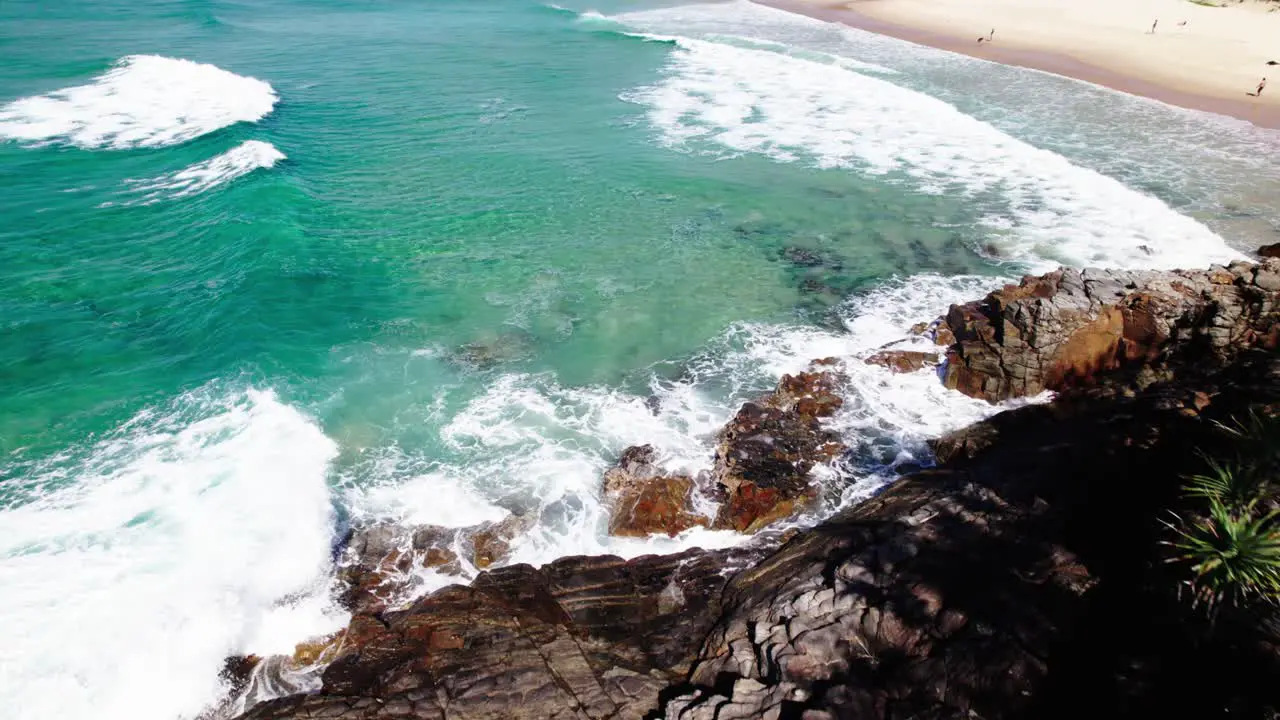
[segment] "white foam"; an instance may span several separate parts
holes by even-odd
[[[626,446],[651,442],[659,448],[668,469],[693,473],[710,465],[712,436],[736,408],[731,400],[718,400],[691,383],[655,383],[654,393],[661,398],[657,406],[645,397],[606,387],[565,388],[550,375],[510,374],[502,376],[444,421],[439,434],[451,460],[445,462],[415,456],[399,448],[373,451],[344,499],[356,521],[391,519],[406,525],[428,524],[459,528],[504,518],[511,512],[529,514],[537,521],[515,540],[509,562],[527,562],[540,565],[566,555],[611,553],[628,557],[695,546],[714,547],[740,542],[743,536],[725,532],[693,531],[676,538],[624,539],[607,536],[607,509],[600,500],[602,474]],[[420,594],[460,578],[414,570],[413,591]],[[476,569],[464,566],[463,579],[472,577]],[[381,478],[368,487],[370,476]]]
[[[528,513],[537,521],[514,541],[510,561],[540,565],[566,555],[611,553],[625,557],[697,547],[721,547],[744,541],[742,535],[696,529],[675,537],[619,538],[607,536],[608,509],[600,498],[602,474],[629,445],[650,444],[657,448],[661,464],[670,471],[695,475],[711,466],[717,434],[744,401],[771,389],[782,374],[803,371],[815,357],[847,357],[846,405],[832,423],[865,460],[854,468],[818,470],[821,477],[844,503],[873,491],[890,478],[889,466],[906,461],[928,462],[926,439],[994,413],[1000,408],[944,389],[930,370],[901,376],[859,360],[888,343],[907,339],[910,326],[944,312],[950,304],[971,299],[1004,282],[998,277],[923,275],[891,282],[850,302],[844,313],[847,331],[800,326],[745,323],[735,324],[686,365],[679,380],[653,379],[647,397],[608,387],[563,388],[551,375],[506,374],[448,418],[439,433],[452,458],[448,463],[411,458],[400,448],[375,457],[363,474],[389,478],[370,489],[350,489],[347,502],[357,520],[393,519],[409,525],[422,523],[458,527],[501,518],[509,512]],[[460,579],[416,570],[412,594],[419,594]],[[474,568],[464,568],[462,580],[474,576]]]
[[[0,510],[0,651],[0,704],[13,720],[81,720],[85,718],[159,720],[193,716],[220,695],[218,672],[226,656],[239,653],[291,652],[294,642],[338,628],[345,618],[328,605],[328,579],[332,513],[325,475],[337,448],[313,422],[269,393],[250,391],[215,397],[211,391],[185,396],[171,407],[142,413],[77,458],[63,457],[23,471],[21,481],[34,483],[35,500]]]
[[[458,482],[448,469],[440,468],[391,484],[381,483],[366,487],[353,487],[348,494],[348,507],[354,514],[368,517],[391,518],[406,526],[431,525],[448,528],[462,528],[502,520],[508,513],[487,500],[468,485]],[[394,449],[387,454],[399,454]]]
[[[88,149],[120,149],[176,145],[239,122],[256,122],[271,113],[278,96],[267,82],[238,75],[209,64],[152,55],[132,55],[121,59],[113,68],[86,84],[17,100],[0,107],[0,138],[39,145],[60,142]]]
[[[131,191],[142,195],[139,199],[126,203],[133,205],[148,205],[162,200],[188,197],[231,182],[236,179],[259,169],[269,169],[287,157],[268,142],[251,140],[210,159],[190,166],[180,171],[152,179],[127,181]]]
[[[1111,178],[1016,139],[938,99],[859,72],[856,66],[825,63],[757,47],[738,46],[678,36],[662,81],[624,93],[623,99],[643,106],[665,145],[685,151],[724,156],[757,152],[782,162],[804,161],[822,168],[841,168],[908,185],[921,193],[959,193],[990,209],[990,245],[1005,257],[1037,271],[1061,264],[1139,268],[1198,267],[1241,257],[1201,223],[1174,211],[1158,199],[1136,191]],[[676,17],[668,10],[617,16],[633,28],[667,33]],[[737,22],[739,13],[762,10],[747,3],[706,6]]]

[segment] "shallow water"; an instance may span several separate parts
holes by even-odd
[[[275,652],[344,622],[326,598],[332,540],[346,522],[374,517],[462,526],[522,511],[540,518],[512,560],[538,562],[573,552],[637,553],[737,541],[716,532],[651,542],[607,539],[597,495],[600,472],[629,443],[654,442],[673,469],[705,468],[713,433],[741,402],[817,356],[862,353],[901,338],[907,328],[1020,273],[1065,264],[1134,267],[1200,266],[1274,240],[1280,224],[1280,134],[1026,70],[1000,67],[740,2],[683,6],[612,2],[565,9],[519,0],[480,3],[340,0],[13,2],[0,6],[0,181],[0,564],[0,698],[18,720],[191,717],[219,695],[216,672],[226,654]],[[924,439],[992,412],[989,407],[943,391],[928,373],[898,376],[855,364],[839,425],[858,454],[844,474],[827,476],[829,507],[871,493],[893,463],[925,459]]]

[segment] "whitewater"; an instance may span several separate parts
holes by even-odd
[[[116,327],[173,330],[237,301],[228,329],[196,326],[189,337],[215,339],[180,354],[214,357],[243,341],[243,357],[182,378],[177,392],[153,392],[110,426],[50,451],[18,446],[0,461],[0,661],[0,701],[16,720],[195,718],[228,691],[218,674],[227,656],[291,654],[294,644],[341,629],[349,618],[332,600],[336,542],[350,526],[375,520],[463,528],[518,512],[538,519],[503,562],[543,564],[563,555],[609,553],[625,556],[743,543],[741,535],[695,529],[674,538],[612,539],[600,495],[601,474],[627,445],[653,444],[669,470],[693,474],[709,468],[716,432],[744,402],[819,357],[847,358],[846,402],[832,422],[853,449],[847,462],[822,470],[823,502],[800,525],[870,496],[904,466],[931,462],[926,441],[1002,409],[943,389],[932,370],[900,375],[858,361],[881,348],[922,343],[908,329],[1022,275],[1063,265],[1132,268],[1200,267],[1244,257],[1202,213],[1192,216],[1153,193],[1140,158],[1129,176],[1061,141],[1016,132],[1012,123],[964,106],[963,92],[929,84],[975,70],[974,62],[742,2],[616,12],[558,11],[529,16],[575,43],[630,57],[593,95],[612,115],[591,125],[611,131],[601,146],[642,148],[620,165],[633,174],[674,162],[691,162],[648,186],[592,176],[605,151],[575,150],[587,134],[562,139],[560,126],[581,107],[541,105],[506,74],[530,62],[504,64],[492,81],[511,83],[445,107],[442,87],[411,83],[426,61],[360,99],[325,89],[325,73],[289,67],[277,41],[261,53],[262,80],[209,63],[157,55],[126,55],[105,72],[0,104],[0,148],[24,164],[66,152],[101,160],[93,180],[57,177],[72,199],[88,184],[79,234],[110,217],[177,235],[174,251],[145,250],[113,265],[156,261],[157,273],[197,265],[201,271],[139,296],[174,296],[163,323],[154,307],[134,299],[109,318]],[[610,308],[663,281],[627,259],[575,285],[567,277],[590,260],[588,228],[640,222],[627,208],[646,201],[663,214],[684,195],[717,198],[669,223],[669,239],[644,236],[638,247],[667,242],[669,256],[702,242],[724,251],[728,288],[750,233],[777,217],[806,217],[812,192],[785,214],[766,205],[770,192],[735,205],[689,180],[690,167],[794,183],[844,182],[828,218],[857,213],[856,202],[879,203],[876,213],[917,212],[944,245],[921,249],[916,228],[864,225],[869,242],[910,247],[922,266],[871,269],[823,315],[733,318],[679,356],[627,367],[606,379],[570,380],[577,359],[478,368],[455,360],[464,335],[411,314],[418,306],[443,307],[442,318],[483,313],[512,357],[554,355],[596,322],[601,352],[616,350],[650,310],[643,305],[619,321]],[[356,289],[378,299],[399,252],[411,276],[437,284],[374,324],[377,333],[323,339],[304,361],[290,355],[320,320],[276,315],[314,301],[346,327],[367,310]],[[563,265],[537,271],[509,301],[505,275],[471,285],[433,268],[466,251],[468,266],[485,267],[504,255],[484,242],[509,234],[580,247]],[[1209,151],[1222,158],[1179,179],[1173,192],[1194,196],[1248,166],[1267,182],[1276,168],[1257,165],[1256,151],[1274,138],[1224,134]],[[298,17],[301,56],[340,21]],[[357,54],[347,93],[393,72]],[[549,189],[548,166],[570,178],[561,200],[507,207]],[[546,117],[543,142],[564,141],[563,153],[509,144]],[[342,149],[371,136],[388,147],[382,165]],[[312,138],[275,108],[296,101],[299,115],[326,126]],[[416,595],[475,575],[472,567],[460,578],[418,572]],[[605,193],[579,226],[564,218],[591,190]],[[441,209],[444,242],[428,246],[421,218]],[[928,264],[959,246],[973,264],[953,271]],[[269,238],[253,234],[254,224],[280,206],[284,218]],[[466,220],[496,215],[517,226],[467,232]],[[485,169],[503,153],[533,158],[519,171]],[[754,282],[794,304],[796,295],[760,281],[782,274],[771,260]],[[733,211],[737,229],[705,241],[701,232]],[[416,47],[428,23],[407,17],[405,47]],[[477,120],[421,139],[428,129],[459,116]],[[410,184],[458,155],[448,176]],[[1252,228],[1271,221],[1270,209],[1230,226]],[[144,375],[163,373],[169,362],[135,360]],[[695,261],[687,285],[715,287]],[[369,288],[340,284],[358,270],[371,273]],[[214,223],[236,229],[211,240],[197,230]],[[277,19],[267,14],[243,25],[264,33]],[[519,190],[499,195],[500,174],[517,178]],[[411,227],[407,241],[384,228],[395,219]],[[286,256],[256,276],[245,264]],[[363,190],[370,196],[356,213],[343,203]],[[514,256],[535,265],[536,250],[523,247]],[[372,32],[395,34],[380,16]],[[814,244],[835,242],[817,227]],[[304,289],[284,294],[295,275]]]
[[[121,58],[115,67],[86,84],[20,99],[0,107],[0,138],[38,145],[62,141],[85,149],[122,149],[166,146],[184,142],[238,122],[256,122],[271,112],[278,98],[271,86],[261,80],[237,75],[210,64],[150,55],[134,55]]]
[[[167,199],[178,199],[212,189],[259,169],[270,169],[286,157],[270,143],[254,140],[245,142],[226,152],[178,171],[155,178],[126,180],[129,190],[139,196],[136,200],[126,201],[131,204],[148,204]],[[103,205],[108,206],[115,203],[108,202]]]

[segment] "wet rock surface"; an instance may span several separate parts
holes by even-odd
[[[628,447],[623,453],[617,465],[606,472],[604,478],[604,495],[611,512],[609,531],[611,535],[637,537],[658,534],[673,536],[693,527],[710,525],[710,519],[694,511],[692,499],[694,483],[691,477],[664,473],[656,464],[657,452],[651,445]]]
[[[782,377],[774,391],[744,405],[721,431],[710,470],[696,478],[670,473],[659,467],[655,449],[649,445],[626,448],[617,464],[604,474],[604,499],[611,509],[610,533],[617,536],[674,535],[696,526],[750,533],[799,512],[818,492],[810,473],[816,465],[834,460],[846,449],[838,434],[824,424],[843,405],[838,389],[843,379],[837,359],[829,358],[814,362],[808,371]],[[712,519],[700,513],[696,507],[718,504],[719,510]]]
[[[712,527],[751,533],[774,521],[792,514],[815,496],[816,490],[809,475],[815,465],[835,458],[846,449],[838,434],[825,426],[823,420],[835,414],[844,402],[838,393],[841,376],[836,367],[816,364],[810,371],[783,377],[775,391],[755,402],[746,403],[721,432],[710,477],[715,492],[723,501]]]
[[[427,570],[458,576],[485,569],[505,559],[510,552],[510,544],[535,522],[532,516],[511,514],[502,520],[461,528],[448,528],[428,525],[405,526],[389,522],[375,523],[353,528],[344,545],[339,562],[338,580],[341,587],[339,598],[342,605],[356,614],[376,614],[395,607],[409,597],[421,581],[421,573]]]
[[[1130,271],[1065,269],[1008,286],[976,302],[953,306],[941,323],[955,340],[946,351],[945,386],[993,402],[1054,390],[1093,385],[1102,374],[1124,369],[1147,372],[1147,383],[1165,376],[1174,365],[1204,361],[1221,362],[1249,346],[1276,347],[1276,315],[1280,304],[1280,260],[1267,260],[1257,265],[1242,262],[1205,271]]]
[[[912,350],[883,350],[867,357],[864,362],[868,364],[881,366],[898,373],[907,373],[937,365],[941,359],[939,354]]]

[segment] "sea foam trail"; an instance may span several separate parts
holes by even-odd
[[[0,468],[8,476],[16,469],[29,488],[27,502],[0,509],[0,648],[0,705],[12,720],[82,720],[86,718],[156,720],[192,717],[220,695],[218,672],[228,654],[290,652],[294,642],[338,627],[345,618],[329,607],[327,579],[333,518],[325,475],[337,448],[311,421],[269,393],[249,391],[218,397],[209,392],[185,396],[173,406],[142,413],[76,458],[56,458],[34,468]]]
[[[130,191],[140,194],[141,198],[125,203],[131,205],[148,205],[166,199],[176,199],[191,196],[231,182],[240,177],[259,169],[271,168],[287,157],[268,142],[251,140],[208,160],[194,164],[180,171],[152,179],[127,181]]]
[[[63,143],[89,149],[121,149],[168,146],[181,143],[239,122],[256,122],[271,112],[278,98],[270,83],[238,75],[209,64],[151,55],[132,55],[121,59],[113,68],[86,84],[17,100],[0,107],[0,138],[35,145]]]
[[[1136,268],[1198,267],[1241,257],[1206,226],[1177,212],[1155,197],[1133,190],[1114,179],[1012,137],[936,98],[857,71],[856,66],[825,63],[774,51],[670,34],[686,9],[676,8],[616,16],[625,26],[676,42],[661,81],[624,93],[622,99],[644,106],[663,143],[676,149],[720,156],[757,152],[782,162],[808,162],[822,168],[841,168],[901,183],[923,193],[959,193],[987,208],[988,252],[1041,272],[1060,264]],[[719,6],[693,6],[691,13],[722,12],[727,23],[760,11],[746,2]]]
[[[823,478],[829,492],[828,502],[800,521],[811,523],[837,505],[864,497],[889,479],[894,464],[929,461],[926,440],[1001,409],[944,389],[931,372],[897,375],[860,361],[866,354],[907,336],[910,325],[944,312],[950,303],[970,299],[1002,281],[993,277],[921,275],[892,281],[850,302],[844,310],[845,331],[793,325],[741,323],[731,327],[683,365],[677,379],[654,376],[645,395],[602,386],[564,387],[548,374],[505,374],[445,421],[439,435],[451,454],[450,462],[436,462],[397,447],[374,451],[360,475],[386,477],[386,482],[352,483],[344,500],[357,521],[391,519],[404,523],[466,526],[519,512],[536,518],[529,530],[516,538],[509,561],[539,565],[570,554],[616,554],[624,557],[739,544],[746,536],[696,529],[675,537],[617,538],[606,535],[609,509],[601,497],[601,475],[628,445],[653,444],[665,468],[693,475],[711,466],[718,432],[744,402],[773,387],[782,374],[803,371],[815,357],[846,357],[846,406],[833,421],[854,450],[856,466]],[[419,569],[415,591],[419,594],[459,579]]]

